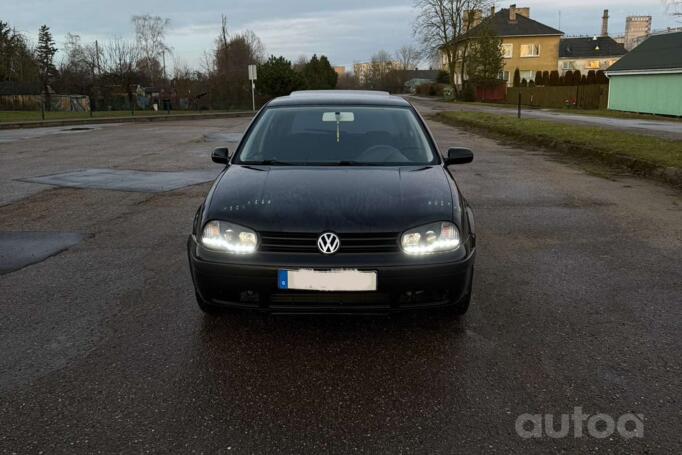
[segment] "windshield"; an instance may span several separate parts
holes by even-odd
[[[298,165],[375,165],[382,166],[434,164],[438,161],[419,121],[410,109],[401,107],[307,106],[303,107],[282,107],[268,108],[262,115],[246,139],[235,162],[242,164]]]

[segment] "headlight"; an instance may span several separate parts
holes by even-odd
[[[221,221],[209,221],[204,227],[201,237],[201,242],[203,246],[210,249],[235,254],[250,254],[256,251],[258,240],[257,235],[253,230],[227,222]]]
[[[460,236],[457,228],[453,223],[447,222],[437,222],[409,230],[403,233],[401,240],[401,247],[406,254],[413,255],[421,255],[456,250],[460,245]]]

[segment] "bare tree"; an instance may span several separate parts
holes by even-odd
[[[666,11],[671,15],[675,17],[682,22],[682,0],[662,0],[666,8]]]
[[[135,30],[135,35],[140,54],[143,69],[153,84],[155,80],[159,78],[160,61],[164,58],[164,53],[170,53],[171,50],[165,42],[166,29],[170,23],[169,19],[146,14],[141,16],[133,16],[132,20]]]
[[[441,55],[444,64],[449,71],[451,80],[456,94],[458,94],[456,79],[458,60],[460,72],[460,83],[464,78],[464,72],[468,42],[464,40],[460,45],[455,44],[456,39],[464,34],[476,23],[474,19],[477,15],[482,14],[482,10],[494,2],[490,0],[416,0],[415,4],[418,14],[414,24],[414,32],[420,39],[426,54],[430,56]]]
[[[251,30],[246,30],[237,36],[241,36],[251,50],[253,55],[254,61],[253,63],[264,63],[266,59],[265,55],[266,51],[264,45],[258,36]]]
[[[415,3],[418,13],[414,25],[414,34],[420,39],[425,54],[434,57],[443,54],[443,64],[447,66],[450,74],[451,80],[454,86],[455,62],[455,49],[450,45],[459,31],[458,29],[454,28],[450,20],[454,0],[416,0]]]
[[[127,79],[128,75],[134,72],[136,64],[140,57],[140,52],[135,42],[130,41],[119,38],[114,38],[104,45],[104,58],[107,71],[116,75],[121,80]]]
[[[399,69],[406,70],[410,70],[414,69],[418,64],[420,60],[420,54],[418,50],[412,45],[403,45],[400,49],[396,51],[395,56],[400,65]]]
[[[385,50],[380,50],[372,56],[369,67],[361,78],[366,88],[383,90],[387,89],[389,74],[390,73],[398,68],[392,59],[391,54]]]

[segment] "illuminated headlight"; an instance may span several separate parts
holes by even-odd
[[[210,221],[204,227],[201,237],[201,242],[203,246],[212,250],[220,251],[235,254],[250,254],[256,251],[258,240],[257,234],[252,230],[247,228],[223,221]]]
[[[401,245],[402,249],[406,254],[413,255],[422,255],[455,250],[460,246],[460,236],[457,228],[453,223],[447,222],[437,222],[409,230],[403,233],[401,240]]]

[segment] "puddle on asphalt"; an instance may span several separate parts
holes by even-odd
[[[34,128],[16,129],[0,130],[0,143],[6,143],[25,140],[35,139],[51,135],[78,134],[97,130],[102,128],[102,126],[82,126],[69,128],[57,127],[46,127]],[[111,123],[105,126],[117,126],[122,124]]]
[[[237,143],[240,142],[244,134],[240,132],[226,132],[224,133],[211,133],[203,135],[203,140],[206,142]]]
[[[204,170],[169,172],[163,172],[128,170],[100,169],[86,169],[57,174],[20,179],[20,181],[56,186],[138,192],[158,192],[169,191],[214,180],[220,172],[219,170],[203,171]]]

